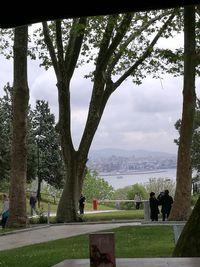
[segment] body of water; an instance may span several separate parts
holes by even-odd
[[[173,169],[167,169],[151,171],[147,171],[135,172],[128,174],[119,174],[113,175],[115,174],[108,175],[100,174],[99,177],[104,179],[106,181],[115,189],[117,189],[136,184],[136,183],[141,184],[143,184],[149,182],[149,179],[152,178],[161,178],[170,179],[175,181],[176,179],[176,170],[175,168]]]

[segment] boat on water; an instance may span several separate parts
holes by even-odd
[[[122,177],[124,176],[118,176],[115,178],[120,179],[124,178]]]

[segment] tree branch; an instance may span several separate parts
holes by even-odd
[[[81,48],[84,36],[84,33],[87,21],[87,17],[82,17],[79,19],[74,19],[73,24],[71,28],[70,35],[70,37],[66,53],[65,58],[65,64],[67,72],[68,79],[70,80],[72,76],[77,63]],[[81,28],[77,29],[77,27],[78,26]]]
[[[56,20],[56,41],[58,52],[58,63],[60,66],[60,67],[64,65],[64,56],[63,58],[64,53],[63,48],[62,33],[61,24],[61,20]]]
[[[55,51],[52,40],[51,39],[48,26],[46,21],[44,21],[43,23],[42,21],[43,29],[44,37],[44,41],[46,45],[48,50],[49,50],[50,55],[54,69],[57,76],[58,78],[59,74],[59,71],[58,64]]]
[[[146,58],[150,55],[152,51],[154,46],[162,34],[166,29],[169,24],[173,19],[175,15],[175,10],[171,15],[158,32],[157,34],[152,41],[143,54],[125,73],[114,83],[113,90],[114,90],[119,87],[122,82],[127,78],[136,70],[139,65],[143,63]]]
[[[124,49],[126,49],[131,42],[137,37],[145,30],[155,22],[163,17],[163,13],[162,13],[155,17],[154,17],[147,22],[142,25],[138,30],[128,37],[126,41],[119,47],[119,52],[115,54],[115,56],[109,65],[106,75],[106,77],[111,77],[111,74],[116,64],[117,64],[121,57],[123,53]],[[171,14],[171,11],[169,11],[164,14],[167,15]]]
[[[114,23],[111,19],[113,19],[113,17],[108,21],[107,27],[104,33],[104,37],[101,43],[98,59],[96,64],[98,67],[95,72],[97,72],[97,73],[102,70],[105,70],[112,54],[113,54],[119,44],[122,40],[127,31],[127,29],[131,23],[132,15],[131,13],[126,13],[128,14],[125,14],[123,19],[120,25],[116,31],[116,34],[111,43],[110,46],[108,46],[111,40],[112,35],[114,27]],[[115,20],[117,20],[117,17],[114,17]]]

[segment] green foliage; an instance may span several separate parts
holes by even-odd
[[[14,58],[13,57],[13,50],[14,36],[14,30],[12,29],[0,29],[0,54],[4,55],[6,59]]]
[[[58,135],[55,130],[55,118],[53,114],[51,114],[48,106],[48,102],[42,101],[37,101],[35,110],[31,110],[31,107],[29,107],[27,130],[27,182],[29,183],[37,177],[38,173],[38,152],[40,157],[40,174],[42,178],[50,184],[59,187],[63,187],[63,166],[60,146],[59,145]],[[3,185],[9,180],[10,172],[10,155],[12,132],[12,102],[13,96],[12,87],[8,84],[4,88],[4,96],[0,100],[0,181],[3,180]],[[39,140],[36,143],[36,135],[43,135],[46,140]]]
[[[11,142],[12,122],[12,86],[11,88],[8,82],[7,85],[3,87],[4,92],[4,96],[0,99],[0,180],[2,179],[9,180],[10,170],[10,156]]]
[[[37,100],[35,109],[32,112],[32,133],[34,136],[35,147],[35,151],[37,158],[37,176],[39,176],[40,182],[44,180],[51,185],[59,187],[63,187],[63,172],[64,172],[61,152],[58,135],[55,130],[55,117],[50,111],[49,107],[48,102],[41,100]]]
[[[155,69],[156,69],[160,72],[155,72],[153,73],[153,77],[158,78],[161,73],[163,74],[166,73],[173,74],[175,77],[183,75],[183,48],[178,48],[174,50],[157,48],[158,49],[155,49],[154,55],[151,60],[151,64],[153,64]]]
[[[46,195],[47,197],[46,196],[47,201],[53,202],[55,204],[59,198],[60,198],[62,193],[62,189],[56,187],[51,185],[44,181],[43,180],[42,187],[42,198],[44,201]]]
[[[134,200],[136,193],[140,195],[141,197],[141,199],[147,199],[147,194],[146,190],[144,186],[140,184],[133,184],[135,185],[125,187],[120,189],[115,190],[114,194],[113,195],[113,199],[126,200]],[[120,209],[135,209],[135,203],[131,202],[130,203],[126,202],[121,202],[120,205]]]
[[[41,205],[42,206],[38,209],[37,210],[37,215],[39,216],[38,223],[41,224],[47,223],[47,217],[43,206]]]
[[[6,179],[0,179],[0,192],[9,192],[9,181]]]
[[[128,192],[128,196],[127,194],[128,199],[134,199],[135,195],[138,194],[140,195],[142,199],[146,199],[147,197],[147,193],[145,187],[143,185],[136,183],[137,184],[132,185],[129,191]]]
[[[126,187],[115,190],[112,198],[113,199],[123,200],[124,198],[124,200],[128,199],[128,191],[130,191],[130,187],[132,186],[126,186]]]
[[[40,131],[44,132],[46,140],[42,142],[43,146],[46,152],[43,151],[42,158],[46,160],[41,161],[40,171],[43,176],[43,179],[54,185],[62,186],[62,177],[61,170],[62,172],[61,154],[59,146],[58,137],[55,131],[55,122],[54,115],[50,113],[50,109],[48,107],[48,102],[42,101],[36,101],[36,110],[31,110],[31,107],[29,105],[29,111],[27,121],[28,121],[27,126],[27,182],[29,183],[37,177],[38,173],[38,144],[41,145],[41,142],[37,144],[36,140],[36,136]],[[6,145],[6,150],[2,149],[0,153],[4,153],[4,157],[1,157],[5,160],[0,166],[5,171],[9,173],[10,169],[10,149],[11,137],[12,115],[12,88],[10,88],[8,84],[4,89],[6,94],[0,101],[0,119],[4,120],[0,127],[4,125],[4,131],[0,131],[0,134],[5,135],[1,137],[2,144]],[[4,177],[3,173],[0,177]]]
[[[103,178],[98,178],[97,174],[96,173],[89,170],[88,171],[84,180],[83,187],[82,191],[83,191],[84,196],[86,197],[86,201],[92,201],[93,197],[94,198],[101,200],[106,199],[111,199],[114,191],[113,187],[108,184]]]
[[[96,64],[100,55],[99,52],[102,47],[105,47],[104,55],[107,62],[106,56],[109,56],[107,74],[110,76],[122,75],[131,68],[134,64],[137,65],[130,74],[136,84],[140,84],[147,74],[153,73],[153,75],[161,70],[162,73],[173,69],[170,64],[162,63],[161,59],[168,61],[172,60],[174,65],[175,60],[177,70],[177,64],[179,57],[180,53],[169,50],[163,50],[158,48],[152,41],[157,36],[160,38],[172,38],[183,29],[182,10],[180,9],[175,11],[171,9],[168,10],[161,10],[119,14],[100,16],[96,16],[88,17],[82,47],[77,66],[87,63]],[[80,35],[84,30],[84,26],[76,20],[68,19],[61,21],[62,44],[63,50],[62,54],[65,54],[70,46],[70,36]],[[38,28],[33,35],[33,39],[36,44],[32,49],[31,54],[37,54],[42,63],[41,64],[46,70],[53,64],[45,45],[42,29]],[[55,21],[48,22],[48,31],[52,47],[54,47],[55,60],[59,58],[58,44],[56,43],[57,29]],[[162,26],[166,23],[174,11],[175,18],[169,21],[166,28],[161,31]],[[85,76],[93,79],[94,72],[89,72]],[[147,51],[151,57],[146,59],[142,57]],[[113,50],[115,46],[117,47]]]

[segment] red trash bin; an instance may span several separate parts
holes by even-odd
[[[97,199],[93,199],[93,210],[97,210],[97,206],[98,202]]]

